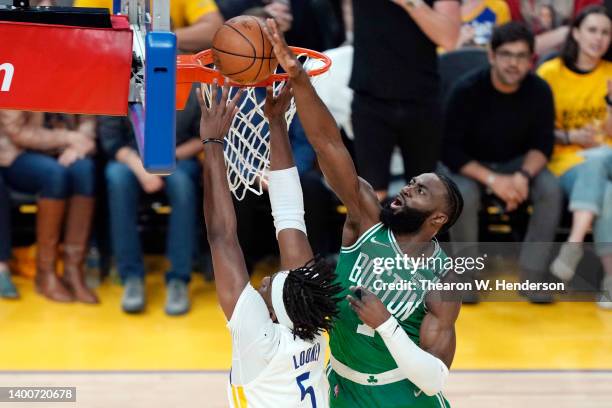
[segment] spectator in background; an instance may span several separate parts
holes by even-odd
[[[504,0],[464,0],[461,7],[462,24],[461,31],[457,47],[472,46],[485,47],[489,44],[494,27],[509,22],[511,18],[509,9]]]
[[[472,73],[460,81],[450,94],[446,111],[445,136],[443,147],[443,163],[450,168],[450,176],[459,186],[465,203],[463,212],[450,232],[452,242],[478,242],[478,214],[483,193],[487,189],[502,201],[507,211],[513,211],[528,199],[533,203],[533,209],[519,259],[523,280],[543,282],[548,270],[548,258],[541,245],[536,246],[531,244],[553,242],[561,211],[562,194],[557,179],[545,168],[554,144],[554,110],[551,92],[545,81],[530,73],[534,44],[533,34],[523,24],[512,22],[494,29],[489,54],[490,67]],[[533,302],[549,302],[552,298],[543,292],[523,293]]]
[[[212,38],[217,30],[223,23],[223,18],[214,0],[170,0],[170,17],[172,28],[177,38],[177,47],[180,52],[193,53],[209,48],[212,42]],[[107,8],[112,12],[113,4],[113,0],[75,0],[74,7],[92,7]]]
[[[404,177],[408,180],[413,176],[434,170],[438,159],[441,134],[441,113],[439,99],[439,84],[436,47],[454,49],[458,40],[460,28],[460,2],[451,0],[397,0],[380,2],[368,0],[353,0],[354,24],[354,58],[350,86],[355,92],[352,107],[352,118],[355,141],[356,164],[360,175],[372,185],[380,200],[386,197],[390,176],[390,157],[396,145],[400,147],[404,160]]]
[[[612,25],[604,7],[592,6],[583,10],[573,23],[561,56],[542,65],[537,73],[548,82],[554,94],[556,117],[555,133],[557,141],[549,168],[559,177],[563,189],[570,199],[569,209],[573,212],[572,231],[568,239],[570,243],[582,242],[593,222],[593,236],[605,273],[603,289],[612,295],[612,183],[609,172],[610,148],[605,145],[612,145],[612,63],[602,60],[611,42]],[[565,244],[562,248],[558,257],[552,265],[552,272],[561,279],[570,280],[583,253],[580,245]],[[612,309],[612,301],[601,301],[599,306]]]
[[[188,291],[192,268],[192,257],[196,243],[197,213],[201,168],[196,156],[202,151],[199,135],[199,108],[192,91],[185,110],[177,111],[176,148],[177,162],[175,172],[166,177],[150,174],[144,168],[137,149],[137,145],[128,120],[122,117],[102,117],[99,121],[99,134],[102,147],[110,160],[105,171],[107,184],[111,227],[111,242],[114,255],[124,287],[122,307],[126,313],[138,313],[145,309],[145,295],[144,284],[145,272],[137,220],[141,192],[151,194],[164,190],[172,207],[167,235],[166,252],[171,265],[166,277],[167,292],[165,310],[168,315],[179,315],[188,312],[190,306]]]
[[[603,3],[603,0],[506,0],[511,12],[512,19],[515,21],[525,22],[532,31],[537,34],[535,48],[536,54],[543,56],[559,50],[566,38],[568,31],[568,24],[583,8],[595,4],[599,5]],[[553,30],[546,31],[543,22],[540,21],[540,11],[542,6],[552,6],[561,26]]]
[[[10,259],[11,253],[10,217],[10,204],[8,192],[1,169],[0,167],[0,297],[5,298],[18,298],[19,296],[16,288],[11,279],[9,267],[8,263]],[[0,161],[2,157],[4,151],[0,145]],[[0,136],[0,141],[4,140]]]
[[[16,111],[0,111],[0,156],[6,182],[15,189],[38,195],[36,228],[37,248],[37,266],[36,283],[37,291],[53,301],[68,302],[75,300],[86,303],[98,303],[98,298],[84,283],[84,265],[94,208],[94,162],[88,156],[95,151],[95,120],[91,117],[65,116],[61,124],[55,121],[55,128],[47,129],[44,125],[45,113]],[[56,265],[61,232],[65,226],[64,241],[64,268],[63,281],[57,276]]]
[[[557,14],[555,9],[552,5],[548,4],[540,5],[538,16],[540,27],[540,33],[550,31],[555,29],[559,26]]]
[[[307,0],[219,0],[218,5],[223,16],[226,20],[242,14],[252,15],[264,18],[272,17],[276,20],[280,28],[285,34],[289,44],[320,51],[338,47],[345,39],[345,32],[341,6],[341,0],[319,0],[315,1]]]

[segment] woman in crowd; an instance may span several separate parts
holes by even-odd
[[[51,300],[62,302],[78,301],[86,303],[98,303],[98,297],[86,287],[84,280],[84,264],[94,207],[94,163],[88,156],[95,151],[95,119],[62,115],[60,120],[53,124],[45,123],[45,113],[14,111],[0,111],[0,166],[7,184],[17,190],[37,195],[37,220],[36,224],[37,258],[36,290]],[[58,277],[56,267],[62,226],[65,230],[63,247],[64,259],[63,280]]]
[[[563,245],[558,257],[551,266],[551,273],[564,280],[572,279],[583,250],[580,244],[592,225],[596,249],[605,270],[605,277],[603,283],[604,295],[610,296],[612,290],[612,152],[610,148],[612,131],[612,63],[602,60],[610,45],[612,33],[612,24],[603,6],[590,6],[581,11],[572,24],[561,56],[542,65],[537,72],[550,84],[554,96],[556,113],[556,145],[550,164],[551,171],[560,177],[560,182],[570,201],[569,208],[573,215],[572,229],[567,243]],[[602,299],[599,303],[601,307],[612,308],[611,299]]]

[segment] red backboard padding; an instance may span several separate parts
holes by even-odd
[[[132,56],[132,35],[126,16],[112,16],[113,28],[107,29],[35,24],[30,23],[0,22],[0,109],[91,114],[127,115],[128,98]]]

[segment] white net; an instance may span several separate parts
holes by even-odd
[[[269,126],[264,114],[266,92],[265,88],[245,87],[242,99],[239,103],[239,110],[233,121],[226,139],[225,156],[228,183],[231,191],[238,200],[242,200],[249,190],[260,196],[263,192],[262,182],[266,177],[266,170],[269,165],[270,142],[269,133]],[[303,54],[298,57],[307,71],[321,67],[324,63],[320,60]],[[285,115],[288,128],[290,126],[297,110],[293,98],[291,104]],[[209,103],[212,97],[212,85],[203,83],[206,102]],[[274,94],[278,95],[284,85],[284,82],[274,82]],[[238,88],[231,88],[229,100],[238,92]]]

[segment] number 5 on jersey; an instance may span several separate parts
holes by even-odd
[[[310,372],[305,372],[296,378],[296,381],[301,392],[301,401],[303,401],[308,394],[311,400],[312,408],[317,408],[316,400],[313,387],[309,385],[306,389],[303,382],[309,379]]]

